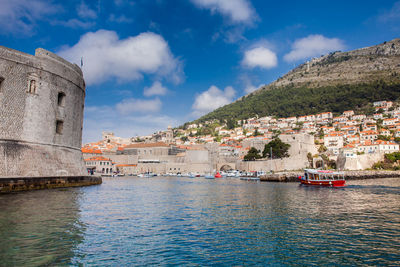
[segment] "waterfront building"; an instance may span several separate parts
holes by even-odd
[[[96,156],[84,160],[85,162],[86,167],[89,172],[93,171],[93,173],[103,175],[111,175],[114,173],[114,169],[112,160],[108,158],[106,158],[102,156]]]

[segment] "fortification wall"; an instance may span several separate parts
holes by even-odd
[[[80,150],[82,135],[83,115],[85,91],[85,85],[82,73],[79,67],[70,63],[54,54],[43,49],[36,49],[35,56],[0,46],[0,177],[29,176],[47,176],[62,175],[73,176],[86,174]]]
[[[302,154],[297,155],[286,158],[269,160],[244,161],[239,163],[239,170],[252,171],[264,171],[268,172],[273,171],[275,172],[280,171],[301,170],[309,165],[306,155]]]

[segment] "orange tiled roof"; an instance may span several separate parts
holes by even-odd
[[[85,148],[81,148],[81,152],[83,153],[94,154],[102,154],[102,151],[98,149]]]
[[[92,158],[85,159],[85,161],[111,161],[111,159],[103,157],[104,156],[96,156],[94,157],[90,157]]]
[[[169,145],[163,142],[157,142],[155,143],[145,143],[131,144],[124,147],[124,149],[135,148],[142,148],[159,147],[169,147]]]

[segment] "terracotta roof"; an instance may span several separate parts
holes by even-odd
[[[135,167],[138,165],[136,164],[119,164],[115,166],[119,167]]]
[[[376,143],[382,145],[398,145],[396,143],[388,142],[390,141],[377,140]]]
[[[169,145],[165,143],[161,142],[158,142],[154,143],[145,143],[131,144],[124,147],[124,149],[137,148],[143,148],[160,147],[169,147]]]
[[[361,134],[368,135],[372,134],[376,135],[379,134],[375,131],[369,130],[367,131],[363,131],[359,133]]]
[[[98,149],[85,148],[81,148],[81,152],[83,153],[94,154],[102,154],[102,151]]]
[[[90,157],[92,158],[85,159],[85,161],[111,161],[111,159],[103,157],[104,156],[96,156],[94,157]]]

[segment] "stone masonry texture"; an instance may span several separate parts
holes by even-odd
[[[77,65],[72,64],[52,53],[40,48],[35,50],[35,56],[0,46],[0,177],[36,177],[59,176],[78,176],[87,175],[82,159],[82,155],[80,150],[82,138],[83,115],[85,92],[85,84],[81,70]]]

